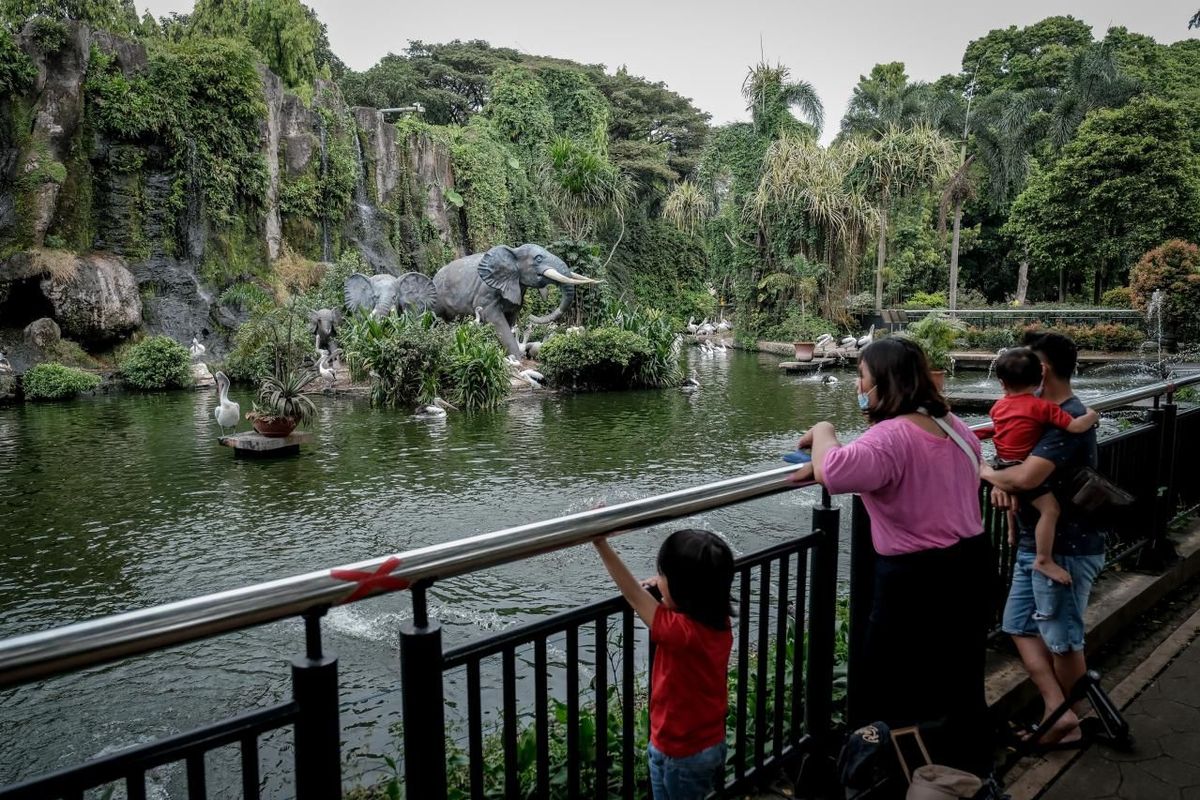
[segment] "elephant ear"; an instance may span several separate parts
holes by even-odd
[[[507,246],[501,245],[492,248],[482,255],[477,269],[480,278],[490,287],[499,291],[503,298],[512,305],[520,305],[522,298],[518,257],[515,251]]]
[[[350,311],[363,310],[370,312],[375,306],[375,291],[370,279],[361,273],[354,273],[346,279],[344,290],[345,305]]]
[[[425,275],[415,272],[409,272],[399,277],[397,289],[400,307],[406,311],[411,310],[417,313],[423,313],[434,309],[437,299],[437,291],[432,279]]]

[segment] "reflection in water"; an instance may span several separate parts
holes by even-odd
[[[319,399],[315,442],[296,459],[240,462],[216,443],[212,392],[106,397],[71,403],[0,409],[0,635],[7,636],[440,542],[531,521],[774,467],[802,430],[823,418],[852,434],[863,426],[855,407],[853,374],[840,371],[838,383],[779,373],[775,357],[733,352],[690,364],[702,386],[699,390],[517,397],[503,411],[422,421],[347,399]],[[157,738],[288,696],[287,660],[302,647],[301,624],[287,621],[0,693],[0,784],[77,762],[117,746]],[[436,616],[444,623],[447,646],[613,593],[591,549],[577,548],[443,582],[430,592]],[[410,613],[406,597],[392,596],[332,611],[325,624],[329,649],[340,656],[347,750],[350,754],[391,750],[388,726],[398,714],[396,629]],[[782,495],[707,514],[683,523],[717,530],[741,553],[807,530],[812,491]],[[676,526],[623,536],[617,545],[637,571],[650,572],[661,533]],[[267,765],[285,757],[286,735],[266,742]],[[156,776],[175,798],[184,796],[177,770]],[[248,409],[252,397],[243,387],[232,397]],[[268,796],[287,796],[287,786],[275,786]]]

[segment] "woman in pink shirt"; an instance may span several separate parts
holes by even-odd
[[[863,651],[865,664],[856,666],[855,691],[867,693],[859,706],[864,718],[850,721],[854,727],[880,719],[892,726],[939,720],[962,734],[944,737],[950,742],[963,744],[962,753],[936,753],[939,762],[986,773],[989,740],[984,682],[986,636],[995,599],[990,545],[983,533],[979,495],[980,445],[971,431],[954,416],[930,377],[927,359],[918,344],[903,338],[887,338],[868,345],[859,360],[858,402],[871,425],[856,441],[841,445],[830,422],[821,422],[803,435],[799,447],[811,447],[813,476],[832,493],[860,493],[871,520],[871,535],[876,554],[872,604]]]

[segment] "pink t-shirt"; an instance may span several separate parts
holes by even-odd
[[[871,519],[873,545],[880,555],[895,555],[951,546],[960,540],[982,532],[978,469],[952,439],[925,431],[909,420],[894,418],[873,425],[855,441],[827,452],[823,465],[824,484],[831,493],[860,493]],[[978,455],[980,449],[976,436],[954,415],[945,417]]]

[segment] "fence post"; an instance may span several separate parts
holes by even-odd
[[[294,757],[297,800],[322,800],[326,798],[341,798],[341,765],[337,657],[323,655],[320,634],[320,619],[326,608],[305,613],[306,651],[304,656],[292,660],[293,697],[300,710],[294,726]]]
[[[854,494],[852,502],[851,519],[849,621],[847,678],[847,723],[852,728],[871,720],[864,720],[860,711],[863,695],[859,688],[865,662],[862,655],[870,612],[873,604],[875,553],[871,537],[871,521],[860,496]]]
[[[440,622],[428,618],[426,594],[427,584],[418,583],[412,587],[413,619],[402,624],[400,631],[401,691],[403,722],[404,766],[407,797],[434,800],[445,797],[447,792],[443,684],[443,654]]]
[[[837,587],[837,559],[840,523],[840,510],[831,507],[829,493],[822,488],[822,504],[812,510],[812,529],[818,536],[812,552],[811,588],[809,602],[809,638],[808,643],[805,718],[806,729],[809,735],[819,737],[830,732],[832,727]]]
[[[1154,516],[1151,538],[1139,559],[1139,567],[1155,570],[1160,570],[1177,555],[1167,536],[1175,511],[1176,498],[1175,469],[1177,446],[1177,407],[1173,400],[1173,393],[1168,393],[1166,402],[1151,413],[1159,428],[1158,469],[1155,483],[1156,495],[1153,499]]]

